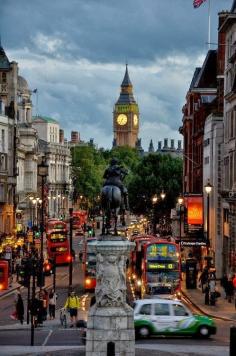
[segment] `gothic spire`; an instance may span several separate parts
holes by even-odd
[[[121,87],[126,86],[132,86],[132,84],[129,77],[128,69],[128,65],[126,62],[126,69],[123,81],[122,82]]]
[[[133,87],[131,81],[129,77],[128,69],[128,65],[126,62],[126,68],[124,77],[121,85],[121,89],[120,96],[116,104],[127,104],[136,103],[136,102],[133,95]]]

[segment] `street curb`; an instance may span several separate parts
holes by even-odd
[[[236,323],[236,319],[234,319],[223,317],[218,316],[213,314],[208,313],[201,308],[195,303],[191,300],[189,296],[183,291],[181,291],[185,298],[198,310],[203,314],[207,316],[212,318],[221,320],[226,321],[231,321]]]
[[[1,293],[0,299],[3,299],[13,293],[16,289],[20,287],[21,288],[25,288],[19,284],[18,286],[14,287],[7,291],[2,294]]]

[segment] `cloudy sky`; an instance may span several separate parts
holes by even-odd
[[[129,65],[129,72],[140,111],[140,132],[143,148],[147,149],[151,138],[156,149],[157,142],[166,138],[182,139],[178,132],[182,117],[181,110],[196,66],[201,66],[207,52],[208,24],[208,0],[197,9],[193,9],[193,0],[33,0],[0,0],[0,32],[3,46],[10,61],[15,60],[19,63],[20,73],[28,82],[31,89],[38,89],[38,113],[58,119],[68,138],[71,130],[79,130],[82,140],[93,138],[99,147],[111,148],[113,136],[112,127],[112,116],[113,106],[119,96],[120,86],[124,75],[126,60]],[[233,0],[211,0],[211,42],[215,43],[217,38],[218,11],[230,10]],[[35,105],[36,98],[32,97]],[[214,43],[211,48],[216,49]]]

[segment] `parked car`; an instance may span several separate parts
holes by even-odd
[[[150,299],[136,300],[134,304],[134,322],[136,337],[144,338],[153,335],[164,335],[169,336],[173,335],[186,336],[196,336],[204,338],[208,338],[212,335],[216,334],[216,326],[214,320],[206,316],[193,314],[181,301],[177,300],[162,299],[158,298],[159,299]]]

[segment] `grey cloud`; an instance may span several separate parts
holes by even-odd
[[[39,88],[39,110],[41,114],[56,116],[68,134],[71,129],[78,129],[84,139],[94,137],[100,145],[111,146],[112,138],[112,116],[113,106],[118,97],[120,85],[124,74],[124,62],[128,60],[131,80],[134,86],[134,95],[139,104],[141,115],[141,135],[146,145],[150,138],[161,139],[160,134],[178,136],[177,130],[181,124],[182,114],[181,110],[195,67],[201,65],[207,49],[205,44],[207,36],[207,4],[202,5],[199,9],[193,10],[192,0],[58,0],[54,1],[42,0],[33,1],[27,0],[0,0],[0,30],[3,45],[10,59],[18,61],[21,74],[27,79],[31,88]],[[213,0],[212,5],[212,41],[216,42],[217,32],[217,12],[223,9],[230,9],[233,0]]]

